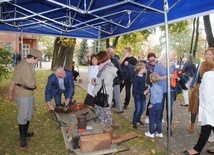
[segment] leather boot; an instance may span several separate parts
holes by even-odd
[[[22,147],[26,147],[27,145],[25,132],[26,124],[23,125],[19,124],[20,140],[20,146]]]
[[[189,127],[189,132],[192,133],[194,132],[194,124],[196,123],[191,123]]]
[[[34,134],[34,132],[28,132],[29,125],[30,121],[27,121],[27,124],[25,126],[25,131],[26,137],[32,137]]]

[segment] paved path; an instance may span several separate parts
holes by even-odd
[[[190,122],[190,114],[188,111],[188,107],[186,107],[180,106],[181,100],[177,100],[174,104],[174,117],[173,121],[172,128],[174,134],[170,137],[169,142],[171,150],[171,154],[182,155],[182,151],[192,148],[196,143],[198,139],[200,131],[200,125],[196,123],[195,131],[194,133],[190,133],[189,134],[188,129]],[[167,138],[166,127],[166,123],[163,123],[163,131],[164,137],[163,139],[157,138],[155,138],[155,140],[158,144],[160,146],[164,147],[167,153]],[[134,110],[134,105],[133,98],[132,98],[129,106],[125,111],[124,109],[124,113],[120,114],[121,115],[129,120],[131,120]],[[87,69],[81,69],[80,67],[80,78],[84,81],[80,84],[79,84],[83,89],[87,90],[87,82],[88,84],[87,77]],[[205,150],[210,147],[214,145],[214,143],[207,142],[207,143],[201,155],[208,155]],[[138,130],[142,130],[143,134],[148,131],[150,125],[146,124],[144,126],[138,129]],[[43,68],[41,69],[50,69],[50,64],[45,62],[43,64]],[[124,91],[120,94],[122,95],[122,99],[124,99]],[[143,121],[145,116],[143,116],[142,119]]]

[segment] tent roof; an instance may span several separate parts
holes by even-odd
[[[165,6],[169,9],[168,14],[168,19],[169,23],[175,22],[191,18],[214,13],[214,0],[164,0],[140,0],[0,0],[0,31],[7,31],[49,35],[66,36],[93,39],[102,39],[145,29],[151,28],[156,26],[163,25],[165,20],[164,15],[164,6]],[[168,6],[164,4],[168,2]]]

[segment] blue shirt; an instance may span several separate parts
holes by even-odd
[[[165,76],[167,76],[167,68],[166,68],[161,64],[163,63],[158,62],[155,67],[154,72],[157,73],[160,77]],[[167,78],[163,80],[161,80],[157,83],[163,88],[163,93],[169,92],[168,91]],[[170,68],[170,74],[173,74],[174,69],[176,68],[175,65],[171,65]],[[173,91],[175,90],[171,88],[171,91]]]
[[[153,83],[151,88],[150,91],[150,103],[153,105],[157,103],[161,103],[163,98],[163,88],[157,84],[155,84]]]

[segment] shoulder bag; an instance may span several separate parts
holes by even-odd
[[[101,107],[109,107],[108,100],[109,95],[107,93],[104,81],[104,78],[102,81],[102,85],[99,91],[98,91],[96,96],[95,97],[95,104]]]

